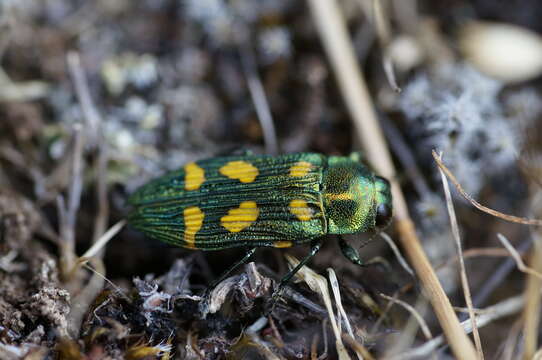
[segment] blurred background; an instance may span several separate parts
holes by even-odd
[[[143,183],[190,161],[248,148],[256,153],[286,153],[306,151],[335,155],[362,149],[307,1],[275,0],[97,0],[0,0],[0,359],[82,358],[271,359],[333,359],[339,357],[322,299],[305,285],[294,285],[287,303],[279,303],[270,317],[261,317],[268,290],[244,304],[236,294],[230,302],[246,306],[227,308],[203,320],[196,317],[197,298],[208,284],[243,253],[237,250],[205,254],[166,246],[126,227],[84,268],[77,259],[108,230],[126,216],[126,197]],[[443,160],[469,194],[491,208],[520,216],[541,218],[541,143],[542,3],[534,0],[506,1],[343,0],[337,2],[398,171],[397,175],[423,245],[453,305],[466,306],[460,287],[457,258],[438,171],[431,157],[431,149],[443,151]],[[535,245],[540,236],[534,228],[508,223],[475,210],[461,196],[454,197],[474,306],[481,309],[523,295],[531,280],[531,308],[522,304],[480,329],[484,355],[491,359],[531,358],[538,346],[539,275],[528,281],[496,237],[501,232],[535,270],[542,267]],[[362,269],[347,263],[332,236],[310,266],[317,271],[335,268],[355,338],[376,358],[394,358],[427,342],[427,335],[409,321],[411,313],[380,295],[395,296],[417,308],[434,336],[441,334],[439,324],[429,309],[415,277],[409,275],[386,242],[373,234],[350,236],[351,244],[371,243],[361,248],[362,259],[380,264]],[[281,250],[261,249],[253,259],[263,277],[276,280],[288,270]],[[444,344],[416,357],[453,358]],[[287,252],[301,258],[308,250],[303,246]],[[525,313],[535,320],[530,328],[523,323]],[[393,238],[397,237],[392,226],[386,232]]]

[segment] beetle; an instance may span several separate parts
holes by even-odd
[[[316,153],[298,153],[277,156],[251,154],[211,158],[188,163],[182,167],[147,183],[133,193],[129,199],[132,210],[128,218],[132,226],[152,238],[189,249],[208,250],[218,250],[235,247],[244,247],[248,249],[244,257],[229,268],[213,284],[211,288],[227,277],[237,267],[247,262],[258,247],[285,248],[311,242],[310,253],[280,281],[279,291],[305,263],[319,251],[325,234],[350,234],[379,230],[388,225],[392,217],[392,200],[389,181],[377,176],[361,163],[359,154],[355,153],[349,156],[327,156]],[[355,264],[362,265],[357,251],[340,238],[340,247],[345,257]]]

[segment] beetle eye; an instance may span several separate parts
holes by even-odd
[[[392,216],[392,212],[390,206],[382,203],[378,205],[376,212],[375,224],[377,228],[382,228],[387,226],[391,220]]]

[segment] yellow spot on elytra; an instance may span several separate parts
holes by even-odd
[[[332,200],[353,200],[353,194],[351,193],[345,192],[347,193],[334,194],[330,193],[326,193],[325,196],[327,199]]]
[[[274,247],[277,248],[287,248],[292,246],[293,245],[291,241],[275,241],[273,244]]]
[[[221,225],[229,231],[232,232],[239,232],[246,228],[256,221],[259,215],[259,210],[255,201],[245,201],[240,204],[239,208],[232,209],[228,211],[228,215],[223,216],[221,219]]]
[[[184,227],[185,225],[184,236],[185,246],[189,248],[195,248],[195,236],[197,232],[201,229],[203,222],[204,217],[204,213],[196,206],[188,207],[183,211],[184,219]]]
[[[308,162],[304,161],[299,161],[290,167],[290,176],[295,177],[302,177],[306,175],[311,169],[312,168],[312,164]]]
[[[289,207],[289,211],[294,215],[300,220],[303,221],[307,221],[311,219],[313,215],[313,210],[310,208],[305,200],[297,199],[290,201]]]
[[[243,183],[249,183],[253,182],[259,173],[258,169],[251,164],[247,162],[243,161],[231,161],[226,164],[219,169],[219,172],[223,175],[231,179],[237,179]]]
[[[197,190],[205,180],[205,175],[203,169],[193,162],[184,165],[185,175],[185,190]]]

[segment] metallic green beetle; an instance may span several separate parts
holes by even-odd
[[[349,234],[378,230],[388,225],[392,216],[392,201],[389,182],[385,179],[375,175],[359,161],[359,156],[355,153],[348,157],[330,156],[314,153],[300,153],[277,156],[259,155],[232,156],[212,158],[186,164],[183,168],[169,173],[150,182],[139,189],[130,197],[129,202],[133,209],[129,217],[132,226],[153,238],[175,245],[191,249],[216,250],[234,247],[248,247],[247,254],[220,277],[215,283],[223,279],[238,266],[246,262],[258,247],[272,247],[283,248],[311,242],[311,250],[301,263],[282,279],[281,285],[285,284],[320,248],[323,236],[327,234]],[[361,265],[358,253],[341,238],[340,243],[343,254],[352,262]]]

